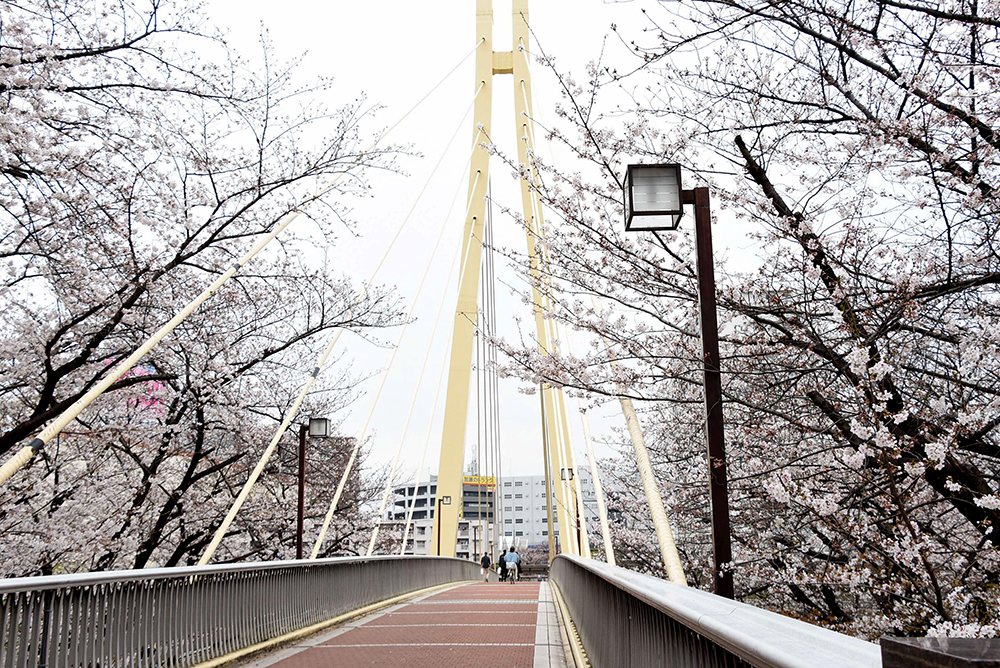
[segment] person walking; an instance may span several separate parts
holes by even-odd
[[[504,557],[511,580],[512,585],[515,581],[516,582],[519,571],[519,567],[521,560],[513,545]]]
[[[482,572],[484,578],[483,582],[488,582],[489,574],[489,570],[492,563],[491,558],[488,552],[484,552],[481,560]]]
[[[501,582],[505,581],[508,575],[508,570],[507,563],[505,559],[505,555],[502,550],[497,562],[499,579]]]

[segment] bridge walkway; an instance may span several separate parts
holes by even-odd
[[[469,666],[501,666],[505,668],[567,668],[568,664],[549,582],[522,582],[517,584],[501,583],[465,584],[414,598],[325,632],[301,640],[292,645],[244,664],[244,668],[331,668],[363,666],[394,668],[465,668]]]

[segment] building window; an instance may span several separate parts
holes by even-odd
[[[523,494],[517,494],[516,493],[515,498],[519,499],[523,498]]]
[[[512,511],[512,507],[505,507],[504,510],[506,512],[510,512]]]
[[[509,537],[513,535],[512,532],[509,531],[504,533],[505,536]]]
[[[507,487],[511,486],[513,484],[509,481],[505,481],[507,482],[504,482],[504,486]]]
[[[548,531],[547,530],[543,530],[541,533],[542,536],[546,536],[548,535]]]
[[[523,511],[523,506],[517,506],[516,509],[516,511],[520,512]]]
[[[518,536],[522,536],[524,535],[523,532],[518,531],[516,534]]]
[[[541,519],[542,523],[548,524],[547,523],[548,517],[546,516]]]
[[[516,483],[515,481],[515,486],[522,486],[522,482],[521,481],[517,481]]]
[[[506,499],[510,499],[513,497],[509,494],[505,494],[504,497]]]
[[[521,518],[517,518],[515,522],[518,524],[522,524],[523,523],[523,519]]]
[[[512,523],[512,520],[510,519],[505,519],[504,523],[507,524]],[[521,521],[519,520],[518,520],[519,522]]]

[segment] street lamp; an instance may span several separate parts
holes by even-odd
[[[451,505],[451,496],[442,496],[437,499],[437,510],[435,520],[435,524],[437,528],[438,537],[437,538],[437,555],[440,556],[441,538],[441,505]]]
[[[625,213],[626,231],[647,231],[676,230],[683,215],[680,164],[660,164],[658,165],[628,165],[625,179]]]
[[[713,255],[712,249],[709,188],[682,189],[680,167],[676,164],[628,165],[625,183],[625,218],[627,231],[660,231],[677,229],[682,216],[684,204],[694,204],[698,286],[703,356],[705,411],[710,483],[710,500],[716,595],[734,598],[732,572],[722,566],[732,561],[727,476],[725,455]]]
[[[299,466],[298,475],[298,500],[296,546],[296,559],[301,559],[303,555],[304,505],[305,467],[305,457],[306,435],[316,438],[326,438],[330,436],[329,429],[329,420],[325,418],[310,418],[308,424],[300,425],[298,461]]]
[[[325,438],[330,436],[330,421],[326,418],[310,418],[308,425],[309,435],[313,437]]]

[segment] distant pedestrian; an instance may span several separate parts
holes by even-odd
[[[481,560],[482,572],[484,578],[484,582],[488,582],[489,574],[489,570],[492,563],[491,558],[488,552],[485,552],[483,555]]]
[[[513,545],[511,546],[507,554],[504,556],[512,583],[515,582],[519,573],[521,560]]]
[[[508,575],[508,569],[506,561],[502,552],[497,562],[499,578],[501,582],[505,581]]]

